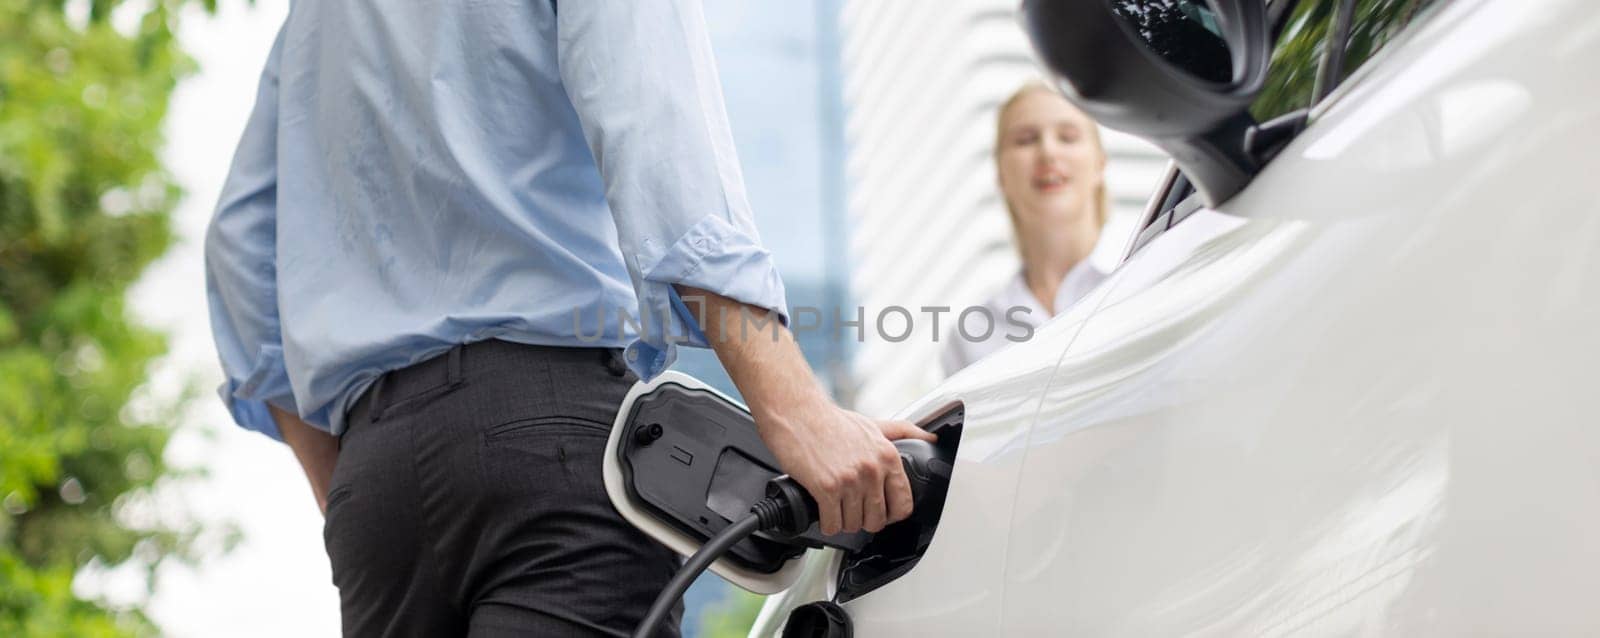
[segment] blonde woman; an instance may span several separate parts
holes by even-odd
[[[1019,273],[983,305],[988,311],[988,321],[980,321],[979,313],[958,313],[956,319],[968,318],[951,329],[940,363],[948,376],[1009,344],[1078,301],[1106,277],[1088,259],[1100,237],[1108,211],[1104,174],[1106,158],[1095,122],[1044,83],[1032,82],[1017,90],[998,110],[995,155],[998,184],[1011,220],[1022,263]]]

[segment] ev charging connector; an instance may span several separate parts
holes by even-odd
[[[859,552],[874,536],[866,532],[824,535],[818,529],[815,503],[804,489],[779,470],[776,460],[757,434],[752,417],[744,406],[692,377],[669,371],[648,383],[637,383],[624,400],[607,444],[604,473],[609,498],[628,522],[689,558],[659,598],[636,635],[648,635],[698,574],[708,568],[739,586],[757,593],[774,593],[788,587],[798,577],[799,561],[794,560],[808,548],[832,547]],[[951,473],[950,449],[913,438],[895,442],[913,494],[913,520],[925,514],[919,506],[929,499],[941,501]]]

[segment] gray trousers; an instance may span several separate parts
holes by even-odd
[[[580,636],[629,634],[680,563],[676,555],[627,524],[609,503],[602,481],[602,455],[612,421],[635,376],[624,367],[619,350],[532,346],[492,340],[455,348],[445,355],[387,374],[362,396],[350,412],[329,494],[324,537],[340,599],[345,636]],[[663,635],[678,636],[681,605]]]

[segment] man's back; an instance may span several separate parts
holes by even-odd
[[[815,497],[823,532],[874,530],[911,513],[911,493],[891,438],[933,437],[905,421],[876,421],[839,408],[821,391],[786,325],[783,284],[757,236],[745,196],[700,7],[697,0],[599,1],[509,0],[298,0],[275,45],[205,244],[212,325],[226,378],[220,394],[238,423],[287,442],[328,514],[324,532],[346,635],[627,635],[678,567],[675,555],[623,521],[605,497],[601,467],[609,426],[634,380],[652,377],[671,363],[675,343],[713,347],[748,400],[758,428],[785,470]],[[751,312],[777,314],[769,329],[746,335],[743,320]],[[617,308],[631,309],[636,324],[615,317]]]
[[[559,18],[553,2],[524,0],[496,2],[301,0],[294,4],[268,62],[257,107],[230,175],[207,251],[213,267],[214,324],[238,326],[237,348],[221,348],[242,374],[223,394],[297,401],[299,413],[338,432],[354,398],[379,374],[437,354],[456,344],[494,337],[529,344],[622,347],[637,336],[616,310],[668,308],[667,293],[640,280],[671,257],[669,247],[701,216],[716,216],[765,261],[747,211],[704,33],[660,23],[661,16],[617,17],[624,9],[571,8]],[[260,263],[276,269],[275,282],[275,316],[250,300],[229,299],[229,274],[261,271]],[[615,81],[618,70],[670,63],[693,71],[694,82],[635,82]],[[782,308],[782,285],[773,270],[754,285],[747,301]],[[630,281],[607,196],[627,210],[617,210],[639,279]],[[628,152],[601,156],[600,169],[613,172],[609,193],[590,147],[603,148],[627,143]],[[273,232],[276,255],[252,254],[266,249],[244,237]],[[691,130],[667,118],[694,109]],[[603,41],[612,36],[635,44],[611,52]],[[270,228],[251,207],[275,207]],[[667,175],[667,188],[636,175]],[[575,341],[580,318],[585,339]]]

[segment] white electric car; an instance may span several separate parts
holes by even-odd
[[[872,557],[832,550],[810,552],[797,582],[768,601],[752,635],[780,635],[792,610],[811,601],[835,600],[861,636],[1206,635],[1594,635],[1600,632],[1600,177],[1600,7],[1594,0],[1305,0],[1269,3],[1166,0],[1025,0],[1021,12],[1043,60],[1061,75],[1065,91],[1108,125],[1146,136],[1179,158],[1122,264],[1102,287],[1035,337],[968,368],[900,414],[924,421],[959,406],[960,446],[939,525],[925,547]],[[1197,25],[1218,42],[1190,46]]]

